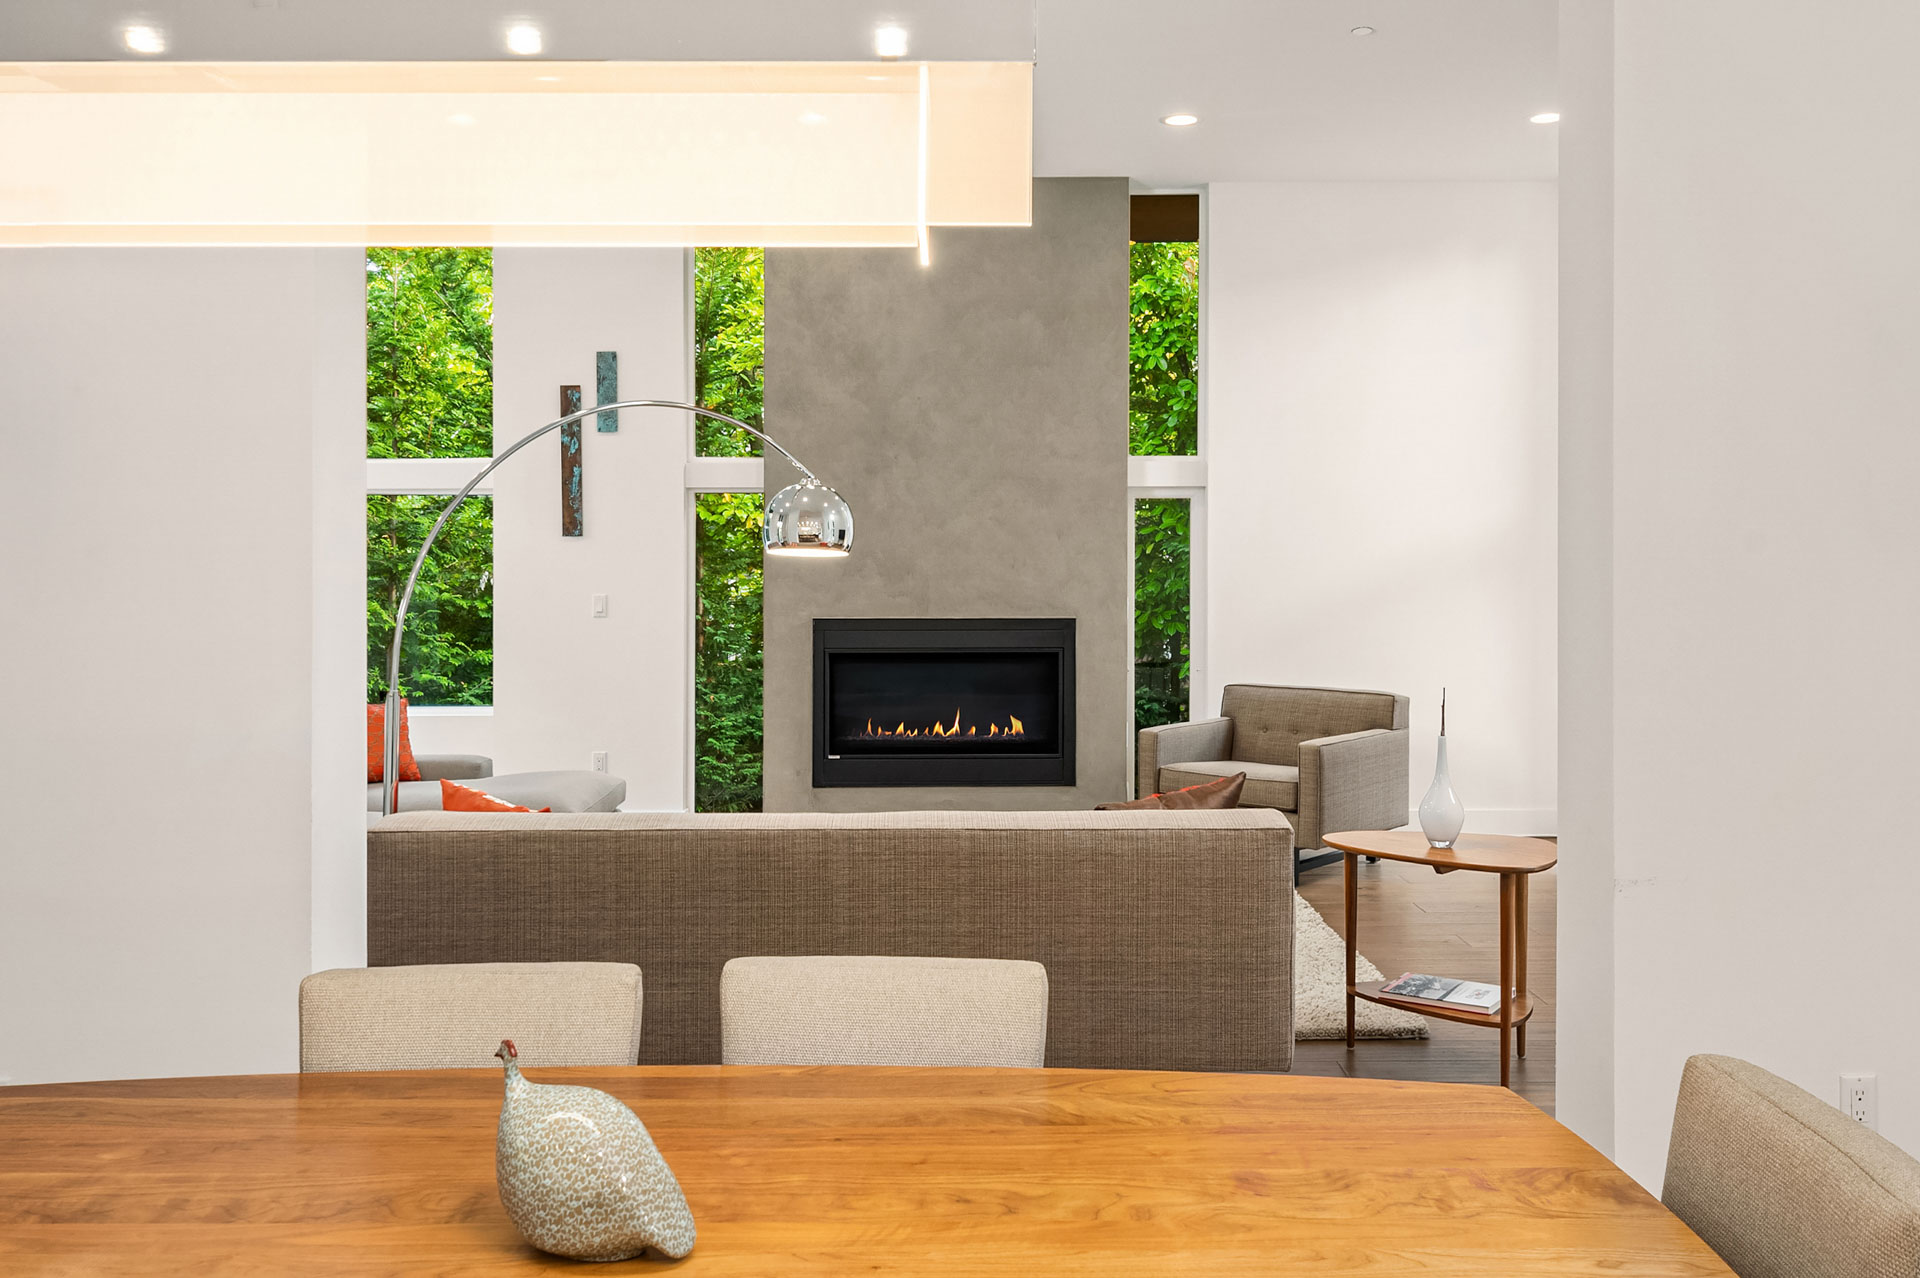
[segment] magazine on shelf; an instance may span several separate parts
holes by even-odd
[[[1498,1011],[1502,999],[1498,985],[1479,983],[1425,974],[1404,973],[1401,977],[1382,986],[1381,993],[1394,997],[1483,1012]]]

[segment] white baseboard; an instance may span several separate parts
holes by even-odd
[[[1557,809],[1480,809],[1468,807],[1465,830],[1469,833],[1556,837],[1558,832]],[[1409,811],[1407,828],[1418,831],[1419,827],[1419,816],[1416,808]]]

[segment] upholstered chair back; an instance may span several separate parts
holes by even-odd
[[[1220,715],[1232,719],[1233,759],[1296,768],[1300,763],[1300,742],[1374,729],[1396,730],[1408,727],[1409,703],[1406,697],[1384,692],[1246,684],[1232,684],[1224,688]]]
[[[1029,961],[920,957],[804,956],[735,958],[725,965],[721,979],[722,1058],[723,1064],[791,1064],[1042,1067],[1045,1062],[1048,986],[1045,967]]]
[[[1750,1063],[1724,1056],[1698,1055],[1686,1063],[1676,1108],[1662,1200],[1715,1250],[1741,1278],[1911,1278],[1920,1273],[1920,1162],[1811,1094]]]
[[[311,974],[300,983],[301,1072],[498,1067],[493,1055],[503,1039],[513,1039],[525,1066],[635,1065],[640,1041],[642,982],[639,967],[620,963],[556,962],[464,964],[337,969]]]

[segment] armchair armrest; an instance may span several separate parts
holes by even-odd
[[[490,757],[468,754],[447,754],[431,755],[423,754],[415,757],[423,780],[434,781],[443,779],[456,781],[492,777],[492,761]]]
[[[1233,735],[1232,718],[1216,717],[1210,719],[1146,728],[1139,731],[1137,754],[1137,798],[1159,792],[1158,773],[1161,767],[1179,763],[1225,759],[1230,758]]]
[[[1300,744],[1299,804],[1295,847],[1304,849],[1321,846],[1322,836],[1328,831],[1354,829],[1395,829],[1408,823],[1410,731],[1403,728],[1370,730],[1308,740]]]

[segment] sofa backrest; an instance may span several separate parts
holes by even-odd
[[[1293,854],[1290,827],[1278,812],[1241,811],[808,814],[520,814],[404,813],[375,823],[368,837],[368,952],[370,964],[562,961],[626,962],[641,967],[646,988],[639,1062],[668,1064],[720,1062],[719,978],[728,959],[757,955],[887,955],[1019,959],[1042,963],[1050,981],[1047,1064],[1077,1068],[1286,1070],[1292,1053]]]
[[[1386,692],[1231,683],[1223,690],[1221,714],[1233,720],[1233,758],[1242,761],[1298,767],[1301,741],[1374,729],[1400,729],[1408,727],[1409,698]]]

